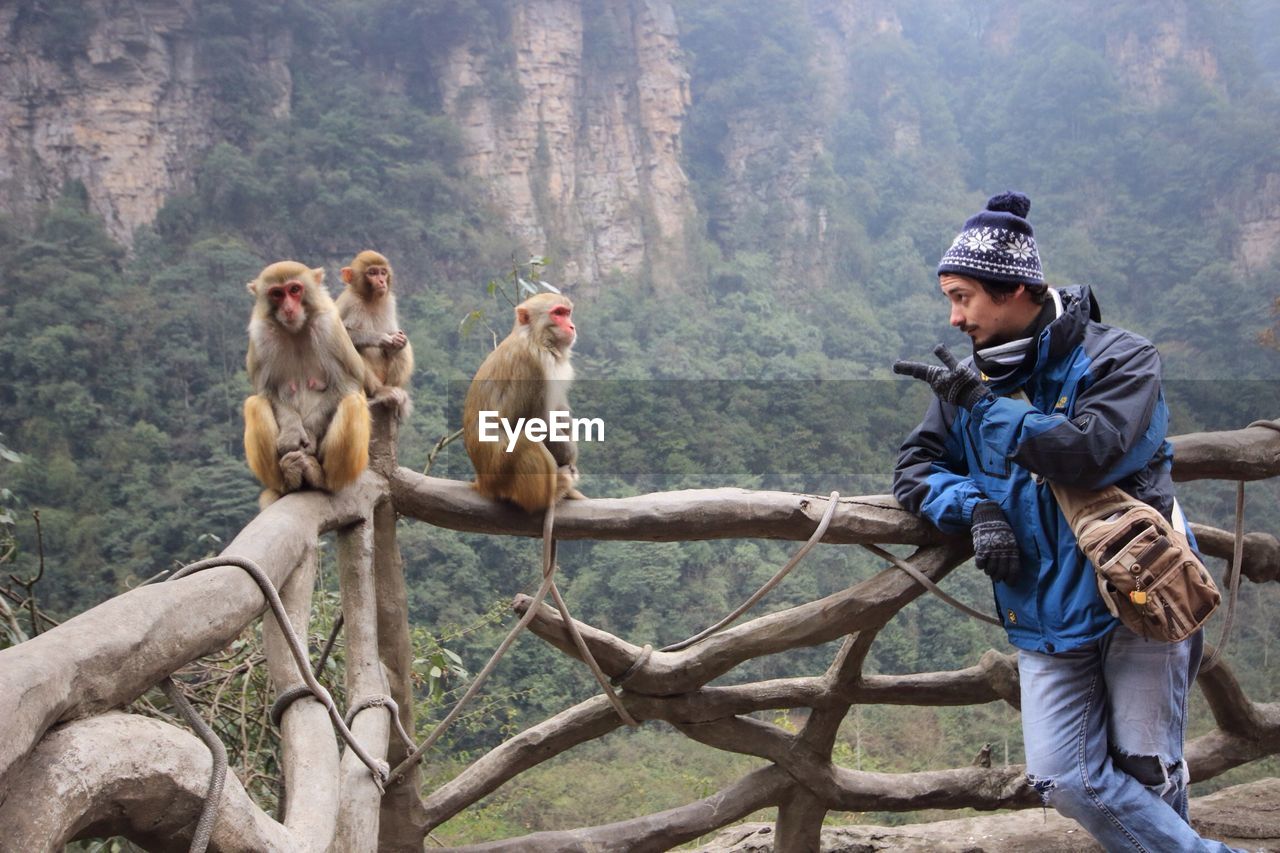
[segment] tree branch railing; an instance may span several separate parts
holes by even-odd
[[[853,707],[865,704],[959,705],[1018,700],[1016,657],[991,650],[963,670],[902,675],[864,675],[862,667],[879,631],[924,589],[901,570],[888,568],[830,596],[742,622],[681,651],[657,652],[583,623],[575,623],[603,671],[621,682],[624,707],[638,720],[663,720],[694,741],[769,762],[710,797],[671,810],[600,826],[542,833],[460,849],[537,851],[602,849],[665,850],[730,824],[763,807],[778,807],[777,849],[813,849],[828,811],[1020,808],[1038,803],[1018,767],[971,767],[891,774],[844,769],[831,760],[839,725]],[[265,612],[262,592],[241,569],[221,566],[170,583],[146,585],[118,596],[0,654],[0,851],[55,850],[74,838],[121,834],[154,850],[186,850],[201,809],[211,763],[207,748],[192,734],[169,723],[119,711],[179,668],[226,646]],[[407,598],[395,532],[397,513],[449,529],[504,535],[539,536],[542,519],[482,499],[464,483],[427,477],[396,465],[394,421],[378,416],[368,472],[338,495],[291,494],[255,517],[223,552],[258,564],[280,592],[294,630],[307,630],[320,536],[337,530],[339,571],[347,638],[346,693],[353,707],[370,697],[391,696],[404,729],[414,731]],[[523,772],[622,725],[604,697],[596,695],[512,737],[424,796],[417,772],[382,792],[368,768],[337,742],[322,704],[304,698],[287,706],[280,721],[284,806],[280,821],[262,812],[233,775],[227,781],[209,849],[271,851],[420,850],[425,835]],[[669,541],[739,537],[805,540],[829,505],[826,496],[713,488],[564,503],[557,509],[557,538]],[[1201,780],[1280,751],[1280,704],[1250,701],[1227,665],[1221,663],[1199,679],[1217,728],[1186,746],[1193,777]],[[883,496],[841,497],[823,542],[911,545],[914,563],[935,583],[971,555],[967,540],[945,537]],[[1176,437],[1175,479],[1256,480],[1280,475],[1280,420],[1238,430]],[[713,687],[708,682],[757,657],[844,639],[825,674]],[[393,734],[391,705],[374,703],[355,714],[350,729],[366,751],[395,766],[409,751]],[[1267,532],[1246,535],[1242,575],[1254,583],[1280,582],[1280,541]],[[267,665],[277,694],[301,683],[273,616],[263,623]],[[557,609],[544,604],[531,616],[530,631],[568,656],[580,655]],[[1205,554],[1230,557],[1232,534],[1202,525],[1192,526]],[[791,732],[753,717],[758,712],[800,708],[811,711],[799,731]],[[512,607],[524,614],[530,599],[518,596]]]

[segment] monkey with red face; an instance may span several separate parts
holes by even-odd
[[[514,329],[482,363],[470,385],[464,403],[463,427],[465,447],[476,471],[475,489],[487,497],[512,501],[529,512],[543,510],[563,497],[582,498],[575,486],[578,479],[576,445],[571,441],[534,441],[522,432],[509,452],[501,442],[480,441],[480,412],[497,412],[496,417],[515,424],[521,418],[551,421],[550,412],[569,412],[567,393],[574,374],[570,359],[577,331],[572,319],[573,303],[562,294],[540,293],[516,306]]]
[[[270,264],[246,287],[256,298],[249,326],[247,369],[254,392],[244,403],[246,459],[251,469],[265,487],[259,503],[263,508],[284,494],[305,487],[335,491],[355,480],[367,465],[370,419],[363,390],[365,367],[340,320],[333,301],[323,286],[324,269],[312,269],[291,260]]]
[[[365,389],[373,403],[387,402],[392,404],[400,417],[408,416],[410,401],[406,390],[413,368],[413,348],[398,323],[396,300],[393,290],[394,273],[385,257],[373,250],[361,251],[340,273],[346,286],[336,301],[337,309],[351,340],[365,363]]]

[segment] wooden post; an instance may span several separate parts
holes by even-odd
[[[346,677],[348,708],[366,698],[387,695],[387,684],[378,655],[376,597],[373,570],[373,531],[371,522],[363,522],[338,533],[338,556],[345,632],[347,640]],[[349,747],[341,759],[338,834],[331,850],[346,853],[375,853],[378,848],[379,822],[382,795],[371,771]],[[380,706],[363,709],[351,721],[349,729],[372,758],[385,760],[391,725],[388,708]]]

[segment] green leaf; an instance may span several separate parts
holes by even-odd
[[[479,309],[474,309],[463,317],[459,325],[459,330],[462,335],[468,335],[477,323],[481,322],[484,315],[483,310]]]

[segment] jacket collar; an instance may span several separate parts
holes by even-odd
[[[991,384],[994,391],[1000,394],[1019,388],[1027,382],[1031,373],[1071,352],[1082,342],[1089,322],[1101,320],[1100,311],[1088,285],[1078,285],[1057,289],[1062,303],[1062,312],[1040,332],[1036,345],[1038,356],[1034,359],[1027,359],[1027,367],[1016,370],[1009,376]]]

